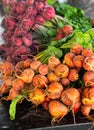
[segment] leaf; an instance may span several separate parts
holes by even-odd
[[[49,56],[54,55],[58,58],[60,58],[62,55],[62,50],[59,50],[61,49],[54,47],[56,46],[48,46],[48,49],[45,50],[44,55],[46,54],[48,57],[49,59]]]
[[[57,41],[51,41],[50,45],[53,46],[57,45],[58,44]]]
[[[92,37],[90,38],[94,38],[94,28],[90,29],[85,33],[87,33]]]
[[[47,29],[43,26],[38,26],[38,28],[44,37],[45,37],[49,36],[47,34]]]
[[[62,28],[65,24],[65,21],[59,21],[57,24],[58,28]]]
[[[90,36],[88,33],[84,33],[79,31],[79,32],[76,31],[72,38],[62,45],[61,44],[61,48],[70,48],[72,44],[78,43],[79,44],[86,48],[87,46],[87,48],[91,48],[92,49],[91,37]]]
[[[57,58],[61,58],[63,54],[62,55],[62,50],[61,50],[58,48],[57,48],[54,53]]]
[[[51,27],[53,26],[52,22],[50,21],[46,21],[44,24],[44,26]]]
[[[86,32],[86,33],[90,35],[91,39],[91,41],[93,48],[93,52],[94,50],[94,28],[90,29]]]
[[[53,5],[55,1],[56,0],[47,0],[47,2],[49,5]]]
[[[20,95],[16,97],[15,97],[14,101],[13,99],[10,105],[9,111],[10,119],[13,120],[15,119],[16,109],[16,105],[19,100],[24,97],[24,95]]]
[[[51,36],[55,36],[56,34],[56,29],[49,29],[47,32],[47,34]]]
[[[78,30],[77,29],[83,32],[85,32],[89,29],[92,28],[91,25],[90,21],[85,17],[85,14],[83,10],[72,6],[66,3],[62,3],[56,2],[53,4],[54,9],[55,7],[56,13],[56,14],[63,17],[64,18],[68,19],[68,21],[74,28],[74,29]]]

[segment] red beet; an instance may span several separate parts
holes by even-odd
[[[37,15],[37,13],[38,13],[36,8],[32,6],[28,6],[26,12],[28,15],[32,17]]]
[[[42,12],[42,15],[46,20],[50,20],[54,18],[55,16],[55,11],[53,7],[49,6],[45,6]]]
[[[38,15],[35,20],[37,24],[42,25],[45,23],[45,19],[40,15]]]
[[[26,0],[26,5],[28,6],[33,5],[34,1],[35,0]]]
[[[31,55],[35,55],[39,50],[40,45],[33,41],[32,34],[33,30],[35,30],[38,25],[43,25],[46,19],[45,19],[47,16],[47,20],[53,19],[55,15],[55,11],[54,8],[48,5],[46,1],[47,0],[12,0],[11,2],[8,0],[3,0],[4,6],[8,7],[9,9],[9,14],[8,12],[5,16],[5,20],[4,24],[5,30],[3,34],[3,38],[4,38],[6,44],[0,46],[0,53],[2,57],[5,60],[13,62],[13,64],[14,64],[20,61],[29,57],[31,57]],[[43,16],[42,14],[43,12]]]
[[[20,54],[23,54],[30,53],[30,49],[23,45],[19,47]]]
[[[37,0],[35,1],[42,2],[46,2],[46,0]]]
[[[34,23],[34,19],[32,18],[33,19],[29,18],[27,18],[22,21],[22,25],[25,30],[30,30],[30,29]]]
[[[22,40],[24,44],[28,47],[32,45],[32,40],[30,39],[26,36],[25,36],[21,38],[23,39]]]
[[[21,1],[17,3],[16,10],[17,14],[23,14],[25,12],[26,8],[26,2],[25,1]]]
[[[22,39],[20,38],[16,38],[15,41],[16,41],[15,44],[17,46],[21,46],[22,44]]]
[[[38,11],[43,10],[44,6],[44,3],[40,1],[41,2],[36,1],[35,4],[36,8]]]
[[[13,30],[15,26],[16,22],[13,18],[7,17],[6,17],[4,22],[5,24],[5,28],[9,30]]]
[[[12,4],[13,5],[19,1],[17,0],[11,0],[13,1],[7,0],[1,0],[0,2],[4,3],[3,4],[3,7],[5,11],[10,11],[6,9],[11,9],[9,8]]]
[[[30,49],[24,45],[19,46],[16,50],[15,48],[15,50],[12,54],[12,58],[15,58],[15,56],[24,55],[30,53]]]
[[[11,5],[10,12],[15,13],[16,11],[17,1],[19,0],[14,0],[15,2],[13,4],[11,0],[10,7]]]
[[[17,36],[22,36],[26,35],[27,31],[22,28],[18,27],[14,30],[14,35]]]

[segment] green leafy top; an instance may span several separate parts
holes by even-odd
[[[53,5],[55,1],[56,0],[47,0],[47,2],[49,5]]]
[[[94,50],[92,43],[92,37],[90,36],[91,28],[88,32],[84,33],[80,31],[75,31],[74,35],[73,36],[73,37],[63,44],[61,46],[62,49],[66,48],[70,48],[72,44],[73,44],[77,43],[82,45],[82,46],[86,48],[87,47],[88,48],[92,48],[90,49]],[[92,35],[94,35],[94,31],[92,31]]]
[[[60,58],[61,58],[63,54],[61,53],[63,53],[61,49],[54,46],[58,43],[57,42],[53,42],[55,41],[51,42],[47,49],[46,49],[43,51],[39,53],[34,57],[39,60],[43,63],[47,63],[50,56],[54,55],[55,57]]]
[[[83,10],[80,9],[72,6],[66,3],[62,3],[56,2],[53,4],[54,9],[55,7],[56,13],[56,14],[68,19],[68,20],[70,24],[71,25],[77,30],[79,30],[83,32],[85,32],[89,29],[91,28],[91,24],[90,23],[89,18],[86,18]]]
[[[94,28],[90,29],[85,33],[88,33],[90,35],[91,39],[92,46],[93,48],[93,52],[94,50]]]

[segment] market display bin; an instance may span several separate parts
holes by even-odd
[[[72,125],[73,124],[69,125],[60,126],[50,127],[41,128],[33,129],[28,129],[31,130],[87,130],[91,127],[91,123],[84,123],[80,124]],[[90,129],[93,130],[94,128]],[[27,128],[26,130],[28,130]]]
[[[90,122],[82,115],[80,114],[82,113],[77,113],[75,114],[76,124],[74,124],[73,119],[73,117],[71,113],[66,116],[58,123],[55,123],[52,127],[51,122],[51,118],[49,114],[44,110],[41,107],[37,109],[36,107],[36,109],[31,107],[31,103],[30,105],[29,103],[25,102],[22,104],[20,104],[17,106],[16,119],[12,121],[11,119],[10,121],[9,112],[9,103],[4,101],[3,104],[0,104],[0,130],[93,130],[94,128],[92,122]],[[93,114],[91,111],[91,115],[93,116]],[[23,108],[23,109],[20,108],[24,107]]]

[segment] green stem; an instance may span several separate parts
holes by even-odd
[[[45,50],[44,50],[40,52],[34,57],[36,57],[42,54],[42,52],[43,54]]]
[[[67,43],[63,44],[60,48],[70,48],[72,44],[73,43]]]
[[[55,15],[57,19],[61,20],[69,24],[71,24],[71,26],[74,26],[74,24],[73,24],[67,19],[58,15]]]
[[[44,58],[46,59],[42,61],[43,65],[45,63],[47,63],[48,58]]]
[[[37,60],[44,56],[44,52],[42,52],[38,54],[34,57],[37,59]]]

